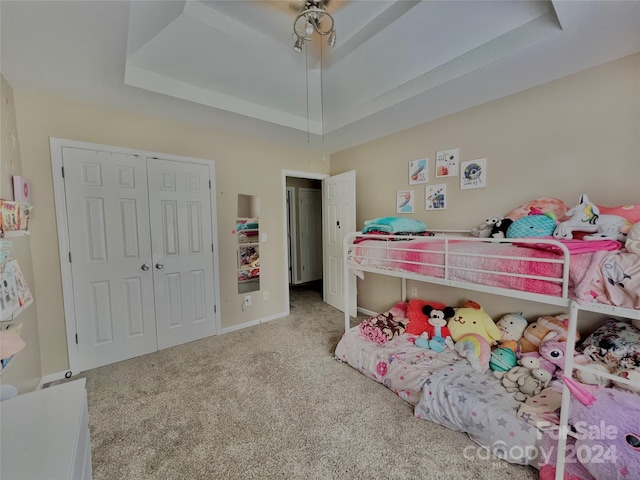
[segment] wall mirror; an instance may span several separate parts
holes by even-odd
[[[260,197],[256,195],[252,195],[238,194],[238,201],[236,227],[237,241],[237,263],[238,293],[246,293],[260,290],[259,220],[260,210]]]

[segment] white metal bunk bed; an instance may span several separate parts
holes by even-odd
[[[579,304],[573,297],[570,288],[570,252],[564,244],[555,240],[535,238],[511,239],[493,239],[470,237],[466,231],[443,231],[436,235],[427,237],[408,235],[364,235],[359,232],[348,233],[344,238],[343,279],[345,307],[344,311],[345,332],[351,328],[351,319],[348,306],[355,292],[350,292],[351,276],[363,271],[401,278],[401,300],[407,299],[406,280],[412,280],[499,295],[568,308],[569,321],[565,369],[569,377],[574,370],[584,370],[616,381],[633,385],[632,381],[574,364],[573,360],[579,312],[584,311],[600,313],[630,319],[640,319],[640,310],[592,302]],[[476,274],[510,279],[531,280],[535,282],[548,282],[556,287],[553,294],[537,293],[510,288],[510,280],[505,281],[504,286],[495,286],[496,282],[478,283],[474,281]],[[540,250],[552,248],[556,255],[539,257],[519,256],[511,251],[507,254],[478,252],[476,247],[481,244],[505,244],[535,247]],[[570,404],[570,390],[564,385],[562,396],[558,452],[565,452],[567,439]],[[501,271],[500,264],[513,266],[513,262],[546,266],[551,273],[542,275],[510,271]],[[565,460],[564,455],[557,455],[556,480],[564,479]],[[377,245],[367,245],[367,248],[357,249],[357,239],[377,240]],[[464,259],[471,259],[471,265],[474,258],[480,258],[479,267],[471,266]],[[426,259],[419,256],[425,251],[429,253]],[[412,241],[408,246],[406,240]],[[466,251],[465,244],[471,252]]]

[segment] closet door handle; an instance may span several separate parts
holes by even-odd
[[[144,272],[145,271],[149,270],[150,266],[146,263],[141,266],[141,268]]]
[[[164,265],[161,263],[156,263],[155,268],[159,270],[163,269]]]

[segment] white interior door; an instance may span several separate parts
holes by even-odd
[[[307,282],[322,279],[322,263],[323,259],[322,252],[322,194],[321,189],[299,188],[300,224],[301,282]]]
[[[215,334],[213,256],[209,171],[208,165],[149,158],[147,163],[153,255],[157,335],[159,349],[165,348],[206,337]]]
[[[73,277],[74,301],[79,361],[83,371],[89,369],[152,352],[157,349],[153,286],[148,197],[145,160],[139,156],[64,147],[63,151],[64,177],[68,221],[71,269]]]
[[[343,263],[343,242],[345,234],[356,231],[356,221],[355,217],[356,199],[355,171],[349,171],[323,180],[323,192],[324,200],[323,204],[324,248],[325,267],[323,276],[325,301],[330,305],[344,312]],[[351,297],[349,308],[350,315],[356,316],[356,285],[355,278],[351,278],[352,285],[350,291],[354,293]]]

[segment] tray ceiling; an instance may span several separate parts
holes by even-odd
[[[332,48],[316,35],[301,54],[293,51],[292,24],[298,2],[261,1],[12,2],[2,1],[2,72],[12,85],[122,108],[137,108],[147,113],[171,116],[209,125],[214,124],[281,141],[334,151],[425,122],[639,51],[640,47],[640,2],[504,1],[382,1],[335,0],[328,5],[335,19],[338,43]]]

